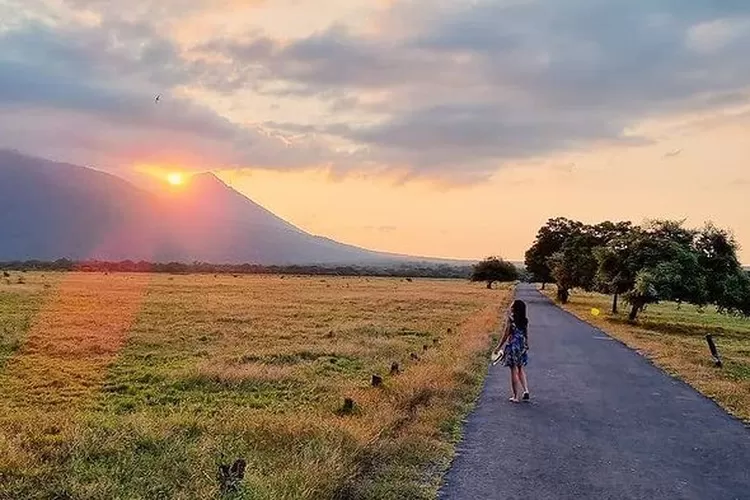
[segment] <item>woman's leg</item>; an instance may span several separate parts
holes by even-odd
[[[517,382],[518,377],[516,372],[517,368],[515,366],[511,366],[510,369],[511,386],[512,392],[512,399],[518,400],[518,395],[517,388],[518,380]]]
[[[524,368],[521,366],[522,367],[518,367],[518,375],[519,381],[524,393],[529,393],[528,385],[526,376]]]

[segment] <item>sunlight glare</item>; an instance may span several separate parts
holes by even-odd
[[[172,172],[167,175],[167,180],[171,185],[176,186],[182,185],[184,182],[184,177],[182,173],[176,172]]]

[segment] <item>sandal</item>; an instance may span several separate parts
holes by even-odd
[[[518,403],[519,401],[517,397],[511,397],[510,396],[509,401],[514,403]]]

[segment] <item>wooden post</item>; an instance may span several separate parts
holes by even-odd
[[[344,401],[342,408],[342,412],[349,413],[353,412],[354,408],[354,403],[353,399],[349,398],[345,398]]]
[[[710,333],[705,336],[707,342],[716,366],[720,368],[724,365],[723,364],[720,357],[712,336]]]
[[[355,413],[356,409],[356,404],[352,398],[346,397],[343,402],[343,405],[337,409],[335,413],[339,416],[346,416]]]

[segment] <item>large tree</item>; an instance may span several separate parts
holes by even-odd
[[[633,288],[636,280],[636,275],[639,270],[639,265],[634,262],[634,249],[638,247],[645,237],[642,230],[636,227],[630,227],[626,230],[615,236],[603,245],[595,249],[593,253],[597,261],[597,271],[595,277],[595,287],[599,292],[612,295],[612,305],[611,310],[614,315],[618,313],[618,298]]]
[[[547,264],[551,271],[551,275],[557,284],[557,299],[564,303],[568,300],[570,290],[574,288],[580,288],[589,292],[597,288],[597,273],[599,265],[597,258],[597,250],[617,238],[627,234],[631,231],[632,225],[628,222],[614,222],[606,221],[592,226],[582,224],[573,232],[567,238],[559,251],[554,254],[548,259]]]
[[[705,273],[699,262],[698,254],[693,245],[697,231],[684,227],[684,221],[655,220],[647,223],[644,228],[633,228],[626,233],[613,239],[595,253],[599,264],[596,279],[599,288],[614,294],[613,310],[616,310],[616,296],[623,294],[631,307],[629,317],[633,321],[647,304],[661,300],[674,300],[702,304],[706,302],[705,285]]]
[[[476,264],[473,269],[471,281],[478,282],[485,281],[487,284],[487,288],[492,288],[493,282],[509,282],[516,281],[519,277],[519,272],[517,267],[513,264],[502,259],[502,258],[492,256]]]
[[[708,222],[696,235],[694,245],[701,266],[710,278],[705,285],[709,301],[717,305],[720,311],[736,307],[736,294],[740,292],[744,272],[737,256],[738,245],[731,232],[717,227]]]
[[[750,316],[750,274],[743,270],[740,270],[730,277],[724,282],[724,289],[722,295],[722,302],[718,306],[720,311],[731,314],[747,316]]]
[[[597,262],[593,254],[593,249],[596,245],[596,240],[589,234],[584,233],[571,236],[563,245],[562,248],[548,259],[548,265],[551,270],[551,274],[557,285],[557,299],[564,304],[568,301],[570,290],[574,288],[581,288],[590,290],[593,283],[597,268]]]
[[[539,230],[532,246],[525,254],[525,268],[531,275],[533,281],[542,282],[542,289],[548,283],[554,281],[551,268],[548,261],[554,254],[560,251],[568,238],[575,234],[579,234],[584,226],[582,223],[562,217],[549,219]]]
[[[672,259],[661,262],[653,267],[642,269],[636,274],[636,278],[633,288],[626,293],[625,297],[631,307],[628,320],[634,321],[647,304],[667,300],[681,302],[687,302],[698,305],[705,305],[707,298],[705,276],[698,262],[697,254],[688,247],[682,246],[674,246],[675,253]]]

